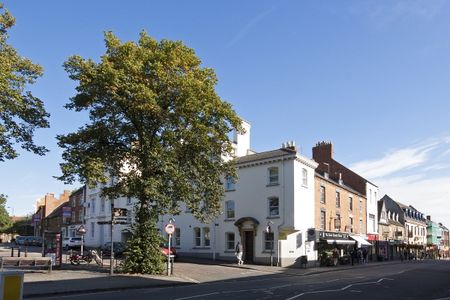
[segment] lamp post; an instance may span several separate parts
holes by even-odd
[[[274,238],[272,230],[271,225],[273,225],[273,222],[269,220],[267,223],[266,232],[267,233],[269,238],[271,238],[270,259],[270,266],[273,266],[273,250]]]

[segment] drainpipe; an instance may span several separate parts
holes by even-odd
[[[286,188],[285,181],[285,155],[286,157],[285,153],[282,157],[282,184],[281,189],[282,187],[281,194],[281,199],[280,203],[283,203],[283,216],[281,224],[278,227],[278,236],[280,235],[280,228],[282,228],[285,224],[285,208],[286,204],[285,199],[285,186]],[[278,237],[277,241],[278,248],[277,251],[277,266],[280,266],[281,264],[280,249],[281,251],[281,242]]]

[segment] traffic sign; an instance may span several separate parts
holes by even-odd
[[[175,225],[171,223],[170,223],[166,225],[165,228],[165,232],[170,235],[174,233],[175,231]]]
[[[85,234],[86,233],[86,229],[85,229],[84,225],[80,225],[78,229],[77,228],[77,232],[81,234]]]

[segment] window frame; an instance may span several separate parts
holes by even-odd
[[[211,247],[211,231],[209,227],[203,227],[202,230],[202,241],[203,247]]]
[[[341,217],[340,213],[336,213],[335,221],[334,224],[335,230],[336,230],[340,231],[341,229]]]
[[[226,251],[234,251],[235,249],[235,244],[236,236],[234,232],[226,232],[225,235],[225,239]],[[231,241],[230,237],[232,234],[233,239]],[[232,242],[232,246],[231,244]]]
[[[280,216],[280,202],[279,197],[273,196],[271,197],[269,197],[267,201],[268,205],[268,217],[271,218],[275,218]],[[270,205],[272,204],[271,202],[272,200],[276,200],[277,201],[277,205]],[[275,211],[276,209],[277,214],[272,214],[272,211]]]
[[[194,247],[201,247],[202,245],[201,241],[202,237],[201,228],[199,227],[194,227],[193,230],[194,243]]]
[[[302,186],[307,187],[308,187],[308,170],[306,168],[302,168]]]
[[[336,197],[336,208],[340,208],[341,206],[340,195],[340,191],[336,190],[336,195],[335,193]]]
[[[326,230],[326,212],[325,210],[321,210],[320,213],[320,229],[322,230]]]
[[[322,185],[320,187],[320,203],[322,204],[326,204],[326,187]]]
[[[274,250],[274,233],[273,231],[269,232],[265,231],[264,234],[263,247],[263,251],[265,252],[269,252]]]
[[[277,167],[269,167],[267,170],[267,177],[268,185],[278,185],[279,183],[279,168]],[[276,174],[271,173],[274,172],[275,172],[276,170]]]
[[[234,191],[236,187],[235,188],[236,182],[235,178],[231,177],[232,176],[227,176],[225,179],[225,191]]]
[[[236,214],[235,205],[235,201],[233,200],[227,200],[225,203],[225,207],[226,219],[234,219]],[[232,208],[230,206],[231,204]]]

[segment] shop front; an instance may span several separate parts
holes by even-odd
[[[320,266],[330,266],[338,264],[336,263],[344,264],[351,263],[351,258],[350,254],[356,245],[356,241],[353,239],[351,239],[349,234],[340,232],[319,231],[318,237],[319,237],[318,241],[316,244]]]

